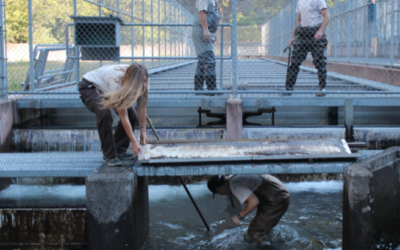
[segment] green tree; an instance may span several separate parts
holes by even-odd
[[[24,43],[28,42],[28,21],[27,0],[7,0],[6,3],[6,12],[7,38],[8,42],[17,43]]]

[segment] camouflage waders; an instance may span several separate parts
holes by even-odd
[[[314,65],[318,71],[319,86],[320,90],[324,89],[326,86],[326,76],[327,78],[326,61],[327,59],[324,55],[324,50],[326,49],[328,42],[325,35],[319,40],[315,42],[314,36],[318,30],[319,30],[320,26],[308,27],[303,27],[299,26],[295,32],[294,49],[292,55],[292,59],[291,64],[289,68],[287,77],[286,82],[286,90],[292,90],[296,82],[298,73],[299,73],[299,68],[303,61],[306,60],[307,54],[310,51],[312,56]]]

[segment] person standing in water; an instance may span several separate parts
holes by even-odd
[[[249,226],[246,234],[243,239],[248,242],[260,243],[264,240],[267,240],[271,229],[276,226],[289,207],[290,199],[290,195],[288,189],[276,178],[270,175],[266,174],[264,175],[238,175],[230,176],[218,175],[210,177],[207,184],[209,189],[213,194],[214,198],[215,194],[226,195],[231,195],[232,200],[232,194],[238,199],[241,204],[245,204],[245,207],[238,214],[233,216],[231,220],[234,225],[239,225],[240,221],[244,219],[250,213],[257,208],[256,216],[254,217]]]
[[[131,160],[141,152],[140,146],[134,135],[136,121],[138,118],[140,129],[140,144],[147,144],[146,125],[147,105],[150,80],[146,67],[140,64],[134,63],[130,65],[107,65],[89,72],[84,75],[82,80],[79,85],[80,98],[87,108],[96,115],[97,126],[101,144],[101,148],[104,156],[102,160],[110,166],[120,166],[122,160]],[[112,123],[113,125],[112,109],[118,114],[120,120],[113,134]],[[126,152],[131,141],[134,154]],[[137,102],[137,114],[133,106],[135,102]]]
[[[220,16],[219,7],[216,0],[196,0],[197,15],[194,15],[194,20],[192,32],[192,37],[198,60],[198,62],[195,74],[194,85],[194,90],[204,90],[204,80],[208,90],[218,90],[216,84],[216,65],[215,56],[213,50],[213,43],[217,40],[216,33],[220,20]]]

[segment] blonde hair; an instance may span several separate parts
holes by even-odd
[[[102,100],[100,104],[104,109],[110,109],[121,110],[126,109],[132,107],[135,102],[140,98],[144,99],[146,106],[148,101],[148,94],[149,76],[146,67],[140,64],[132,63],[125,71],[123,68],[117,69],[125,72],[119,79],[115,79],[121,84],[121,89],[117,91],[113,92],[109,92],[102,94]],[[145,77],[148,78],[146,82],[144,81]]]

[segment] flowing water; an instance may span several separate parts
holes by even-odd
[[[313,182],[285,183],[291,194],[291,201],[289,209],[278,225],[270,233],[271,238],[269,242],[264,242],[263,246],[244,243],[242,238],[254,214],[249,215],[238,227],[232,225],[230,218],[240,211],[240,204],[235,200],[236,208],[232,208],[228,197],[216,195],[214,201],[205,183],[192,184],[188,187],[211,228],[211,232],[207,232],[200,218],[185,192],[182,186],[153,185],[149,187],[150,211],[150,239],[147,249],[239,249],[341,249],[342,211],[342,181],[326,181],[324,182]],[[62,185],[54,186],[34,186],[12,185],[9,188],[0,192],[0,204],[21,205],[25,204],[45,206],[51,202],[51,205],[62,205],[67,204],[80,205],[85,204],[85,186]]]

